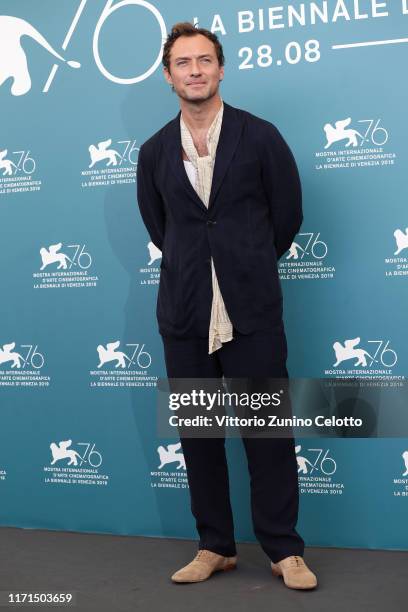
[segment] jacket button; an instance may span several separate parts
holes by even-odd
[[[215,225],[216,223],[216,221],[214,220],[207,220],[207,225],[212,226],[210,225]]]

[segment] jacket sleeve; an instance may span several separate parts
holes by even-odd
[[[141,216],[152,241],[161,251],[163,245],[165,226],[165,214],[163,202],[161,196],[154,183],[153,174],[154,164],[149,151],[144,144],[140,147],[137,168],[137,200]]]
[[[302,201],[302,192],[299,172],[293,155],[289,147],[277,128],[272,123],[267,123],[267,129],[263,130],[261,159],[262,171],[262,180],[269,204],[272,224],[274,229],[275,245],[278,260],[289,249],[303,222]]]

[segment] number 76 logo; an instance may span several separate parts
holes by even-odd
[[[161,14],[152,4],[143,0],[124,0],[114,3],[114,0],[108,0],[105,5],[95,27],[92,46],[94,58],[98,69],[107,79],[119,84],[133,84],[145,80],[155,71],[162,59],[163,42],[167,36],[165,23]],[[160,30],[160,44],[158,54],[148,69],[144,73],[125,78],[117,76],[108,71],[101,59],[100,54],[99,39],[102,28],[112,14],[127,6],[138,6],[144,8],[152,14],[158,23]],[[42,34],[26,20],[12,16],[0,15],[0,86],[11,77],[13,81],[11,91],[12,95],[19,96],[26,94],[31,88],[31,80],[25,51],[21,45],[21,36],[28,36],[37,42],[54,57],[74,68],[80,68],[81,64],[77,61],[64,59],[63,54],[55,50]],[[88,1],[89,0],[80,0],[78,7],[61,46],[62,50],[66,51]],[[52,68],[42,91],[47,94],[60,65],[55,63]]]

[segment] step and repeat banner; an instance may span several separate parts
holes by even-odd
[[[179,112],[178,99],[164,80],[161,63],[162,42],[175,22],[189,20],[214,31],[219,37],[227,60],[220,94],[226,102],[274,122],[290,146],[298,164],[303,189],[304,222],[291,247],[278,263],[283,288],[290,377],[368,379],[385,400],[381,419],[393,420],[393,404],[387,401],[387,389],[403,384],[407,370],[408,195],[407,104],[408,0],[251,1],[123,0],[0,0],[0,322],[0,525],[162,537],[196,538],[183,456],[178,441],[157,436],[156,387],[158,378],[167,376],[155,314],[161,254],[151,243],[138,211],[135,182],[139,145]],[[361,438],[325,437],[296,439],[301,498],[299,530],[308,545],[408,550],[408,437],[368,437],[378,429],[379,414],[373,411]],[[249,477],[241,439],[227,439],[237,541],[254,541],[249,500]]]

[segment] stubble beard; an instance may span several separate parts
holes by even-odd
[[[217,95],[219,90],[218,86],[213,89],[210,89],[208,93],[203,95],[199,97],[191,97],[187,95],[182,91],[180,92],[175,89],[175,93],[179,96],[178,97],[191,104],[195,104],[199,105],[205,103],[213,97]]]

